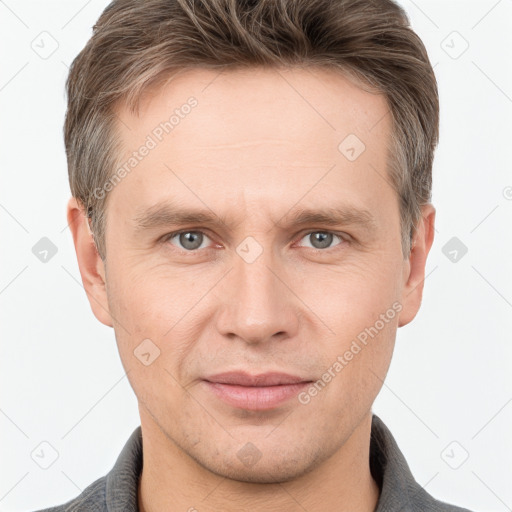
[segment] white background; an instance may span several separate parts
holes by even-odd
[[[413,324],[399,330],[394,360],[374,410],[391,429],[418,482],[437,498],[478,511],[512,511],[512,348],[509,329],[512,310],[512,188],[511,155],[512,137],[512,0],[447,1],[401,0],[426,47],[438,78],[441,104],[441,140],[435,159],[433,201],[437,208],[437,234],[428,264],[423,307]],[[70,233],[66,227],[65,206],[69,193],[62,136],[65,107],[64,84],[70,63],[91,35],[91,27],[107,4],[106,0],[52,1],[0,0],[0,24],[2,63],[0,67],[1,153],[0,221],[3,233],[0,254],[0,302],[2,337],[0,357],[0,417],[1,439],[0,511],[27,511],[59,504],[79,494],[88,484],[108,472],[132,431],[139,423],[137,403],[121,366],[112,330],[101,325],[92,314],[81,284]],[[44,471],[30,455],[45,440],[58,452],[58,460]],[[48,237],[59,251],[44,264],[31,251],[41,237]],[[443,246],[455,236],[469,249],[455,264],[442,253]],[[46,50],[58,43],[56,51],[44,60],[32,49],[44,36]],[[456,470],[448,466],[459,464],[468,453],[470,457]],[[52,450],[45,445],[46,458]]]

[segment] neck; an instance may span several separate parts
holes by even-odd
[[[312,471],[295,480],[272,484],[261,484],[235,481],[215,474],[198,464],[169,439],[151,419],[141,415],[141,425],[143,441],[143,469],[138,488],[138,504],[140,512],[172,512],[177,511],[200,512],[227,512],[245,510],[271,511],[284,510],[292,512],[336,510],[342,512],[357,510],[361,512],[374,512],[379,498],[379,488],[371,476],[369,464],[369,453],[371,426],[371,412],[369,412],[342,447],[330,458]]]

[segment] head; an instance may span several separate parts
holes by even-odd
[[[435,78],[423,44],[410,28],[404,11],[391,1],[330,0],[258,1],[125,0],[112,2],[97,22],[92,38],[72,64],[69,79],[65,138],[72,194],[68,212],[83,280],[95,317],[114,328],[121,358],[139,403],[142,418],[152,422],[191,459],[214,473],[245,481],[280,482],[311,471],[338,450],[367,415],[387,373],[397,329],[411,321],[420,307],[426,257],[433,241],[434,209],[430,203],[433,154],[438,139],[438,98]],[[234,407],[214,395],[205,380],[218,373],[238,370],[249,373],[286,372],[309,382],[295,399],[266,410]],[[239,451],[250,441],[262,456],[255,464],[245,465]]]

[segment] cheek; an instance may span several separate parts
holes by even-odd
[[[158,268],[145,268],[142,264],[124,268],[118,264],[108,276],[108,297],[111,310],[117,317],[119,321],[123,321],[131,326],[130,330],[143,335],[148,328],[153,334],[157,333],[160,337],[170,326],[175,318],[183,313],[189,298],[200,292],[193,280],[187,281],[186,287],[183,282],[183,273],[178,270],[171,271],[162,267]]]
[[[307,392],[308,396],[302,396],[302,403],[311,401],[319,409],[318,414],[328,416],[335,425],[349,418],[362,418],[371,407],[377,395],[381,389],[391,361],[396,333],[399,305],[392,306],[370,320],[364,315],[355,315],[346,319],[340,318],[337,325],[337,336],[333,342],[323,347],[324,372]]]
[[[156,379],[160,382],[173,382],[173,376],[181,382],[184,363],[189,354],[193,351],[195,342],[200,338],[201,331],[210,317],[203,310],[203,305],[206,301],[200,302],[201,298],[212,285],[209,281],[214,278],[202,279],[197,272],[193,275],[177,270],[170,271],[168,267],[146,268],[139,267],[123,268],[119,264],[108,276],[108,293],[109,307],[113,317],[118,348],[125,370],[130,371],[131,379],[136,380],[147,390],[152,386]],[[144,368],[150,362],[151,369]]]
[[[113,316],[116,341],[122,364],[132,387],[139,401],[151,411],[156,411],[162,409],[161,401],[170,401],[177,407],[174,398],[180,396],[181,385],[177,369],[187,352],[186,343],[174,343],[176,336],[173,327],[182,312],[177,304],[182,298],[170,291],[168,287],[159,285],[154,281],[146,278],[140,279],[132,275],[124,274],[125,279],[120,271],[117,275],[111,274],[109,292],[109,306]]]
[[[320,268],[314,273],[309,273],[309,278],[299,282],[296,292],[318,317],[322,319],[326,327],[330,328],[330,335],[341,341],[354,337],[365,328],[373,325],[380,315],[385,313],[401,296],[400,291],[401,287],[402,269],[399,261],[381,255],[380,259],[371,257],[372,261],[348,262],[344,266]]]
[[[304,302],[311,305],[312,309],[329,331],[325,330],[326,335],[321,343],[314,349],[324,362],[324,373],[318,386],[322,391],[315,391],[324,398],[317,401],[328,409],[349,412],[354,406],[364,412],[369,407],[380,389],[388,369],[393,351],[399,315],[402,307],[399,301],[401,266],[398,260],[394,263],[382,256],[380,264],[375,261],[370,264],[355,264],[327,272],[318,273],[315,280],[316,286],[304,287],[301,291]],[[325,382],[325,393],[322,387]]]

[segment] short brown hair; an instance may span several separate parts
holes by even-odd
[[[115,171],[118,159],[115,131],[115,107],[123,102],[134,112],[144,91],[159,80],[177,70],[197,67],[204,68],[231,69],[243,67],[322,66],[350,75],[386,97],[393,124],[387,177],[399,195],[404,258],[409,254],[411,238],[421,214],[421,206],[431,200],[433,157],[439,134],[439,103],[436,79],[423,43],[411,28],[406,12],[391,0],[114,0],[104,11],[94,27],[93,36],[72,63],[67,82],[68,106],[64,131],[71,192],[83,206],[91,222],[97,248],[102,258],[107,256],[104,242],[106,198],[95,194]]]

